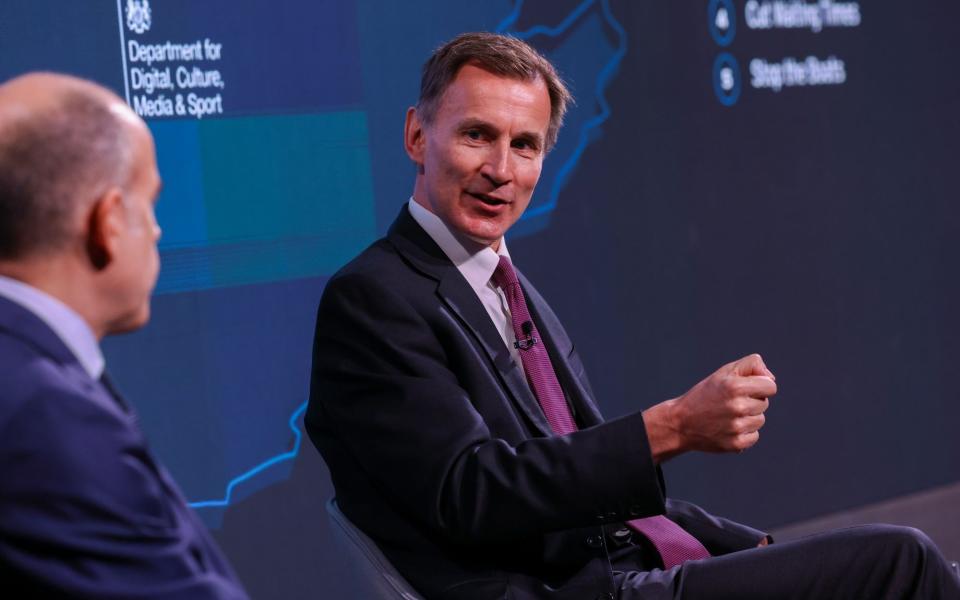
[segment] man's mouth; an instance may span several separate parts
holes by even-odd
[[[467,194],[479,200],[485,204],[489,206],[498,206],[502,205],[509,204],[509,201],[499,198],[485,194],[479,193],[467,192]]]

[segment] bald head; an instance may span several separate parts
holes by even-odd
[[[132,130],[146,126],[119,97],[97,84],[70,76],[48,73],[36,73],[22,76],[0,85],[0,260],[13,260],[56,252],[64,248],[82,228],[82,216],[93,202],[111,187],[123,188],[128,184],[131,168]]]

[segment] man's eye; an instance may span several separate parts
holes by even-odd
[[[512,146],[517,149],[524,150],[535,150],[536,146],[530,141],[521,139],[522,140],[513,140]]]
[[[478,130],[469,130],[464,133],[469,139],[474,140],[480,140],[482,137],[482,133]]]

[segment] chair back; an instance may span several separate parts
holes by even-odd
[[[349,555],[350,563],[355,566],[356,597],[384,600],[424,600],[391,564],[372,540],[358,528],[340,511],[335,498],[331,498],[326,505],[335,536]]]

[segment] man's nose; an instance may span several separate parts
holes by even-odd
[[[507,183],[511,180],[511,156],[509,144],[495,144],[490,147],[484,163],[481,169],[481,174],[495,185],[499,187]]]

